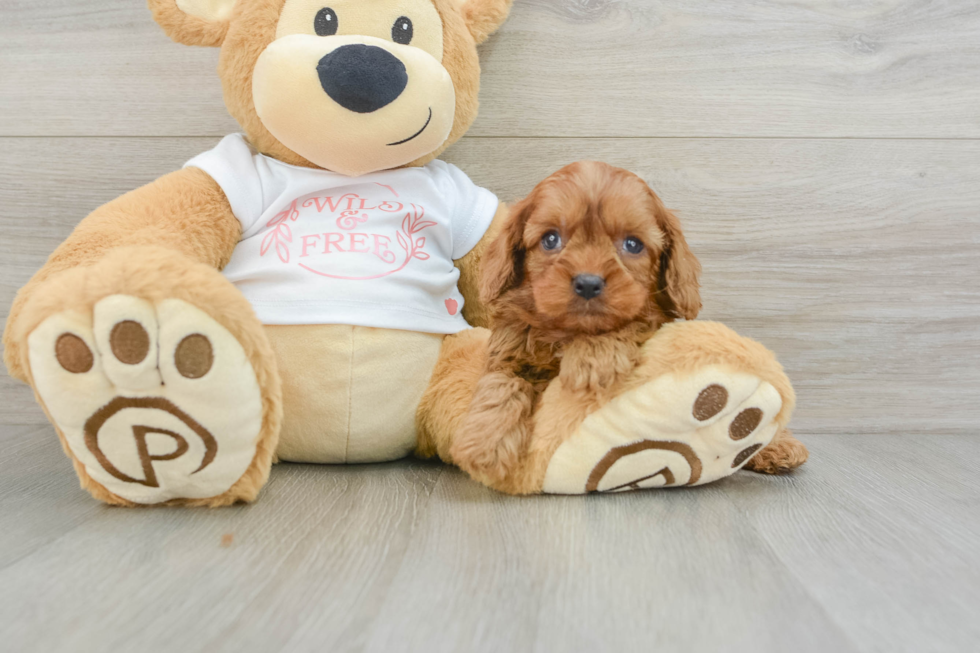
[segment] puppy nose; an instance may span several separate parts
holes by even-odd
[[[586,300],[590,300],[600,295],[604,289],[605,281],[603,278],[596,275],[586,274],[579,274],[573,280],[573,288],[575,293]]]
[[[407,86],[408,78],[406,67],[399,59],[381,47],[358,44],[353,44],[340,47],[322,58],[316,67],[323,90],[342,107],[357,113],[370,113],[385,107],[399,97]]]

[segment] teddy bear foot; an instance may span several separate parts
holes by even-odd
[[[582,494],[594,492],[619,492],[652,488],[702,485],[729,476],[739,470],[772,441],[779,427],[775,420],[782,407],[782,397],[772,385],[753,376],[717,364],[686,376],[666,374],[620,396],[586,419],[576,433],[559,447],[549,463],[542,492],[553,494]]]
[[[155,304],[129,295],[109,295],[96,303],[89,317],[75,312],[55,313],[43,321],[28,337],[28,356],[35,389],[72,454],[84,486],[106,502],[123,504],[196,503],[204,505],[221,505],[248,498],[249,492],[233,491],[255,460],[263,425],[263,400],[256,374],[241,344],[220,324],[198,308],[182,300],[166,299]]]

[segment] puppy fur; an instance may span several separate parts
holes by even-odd
[[[676,218],[642,179],[629,172],[600,162],[579,162],[564,168],[538,185],[529,196],[514,207],[500,234],[484,255],[480,286],[480,299],[490,307],[493,323],[487,366],[451,452],[453,460],[472,475],[496,479],[505,478],[526,453],[531,434],[531,417],[541,393],[556,376],[565,388],[581,394],[584,402],[613,394],[639,361],[641,345],[661,326],[678,318],[695,319],[701,308],[699,285],[700,263],[690,251]]]

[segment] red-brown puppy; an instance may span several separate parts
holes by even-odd
[[[699,289],[700,264],[689,249],[676,218],[642,179],[627,171],[597,162],[579,162],[566,167],[539,184],[528,197],[513,208],[508,222],[483,259],[480,298],[490,306],[494,317],[487,368],[451,450],[452,459],[470,474],[494,480],[504,479],[526,450],[535,402],[551,380],[560,375],[564,389],[584,393],[583,400],[599,398],[627,376],[637,362],[641,345],[663,324],[680,317],[694,319],[701,308]]]

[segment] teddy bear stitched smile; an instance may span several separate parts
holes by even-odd
[[[257,58],[252,83],[252,94],[256,112],[264,125],[280,142],[320,167],[354,177],[375,170],[398,167],[429,154],[448,138],[454,123],[456,102],[454,82],[443,64],[443,20],[430,0],[378,0],[368,3],[351,0],[329,0],[327,8],[321,0],[285,0],[274,39]]]

